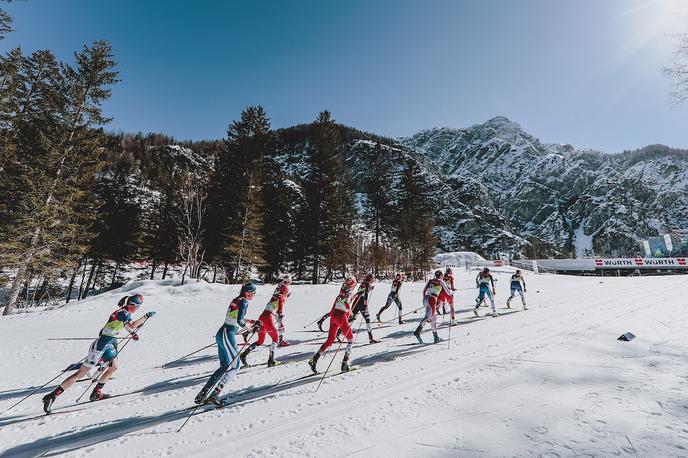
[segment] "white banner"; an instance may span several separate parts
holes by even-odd
[[[688,269],[687,258],[610,258],[606,259],[602,258],[595,258],[595,269],[676,269]]]

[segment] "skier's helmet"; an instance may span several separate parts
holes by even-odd
[[[490,271],[488,267],[484,267],[483,272],[485,273],[489,273],[489,271]]]
[[[292,279],[291,278],[289,275],[287,275],[282,278],[282,283],[288,285],[292,283]]]
[[[398,280],[402,280],[403,279],[403,275],[402,273],[398,273],[396,276],[397,281]]]
[[[452,272],[452,271],[451,267],[447,267],[445,273],[446,274],[451,274]]]
[[[240,294],[244,295],[248,293],[255,293],[257,289],[255,285],[254,284],[249,282],[242,286]]]
[[[112,347],[108,347],[103,353],[101,357],[103,362],[109,362],[113,360],[117,355],[117,351],[113,348]]]
[[[345,281],[346,286],[347,286],[350,288],[356,285],[357,282],[355,276],[351,275],[347,277]]]
[[[374,282],[375,278],[373,274],[372,273],[368,273],[366,277],[366,281],[368,281],[370,283]]]
[[[442,277],[443,274],[442,274],[441,270],[437,270],[436,272],[435,270],[435,278],[439,278]]]
[[[142,305],[143,301],[143,296],[140,294],[136,294],[131,296],[127,297],[126,304],[126,306],[129,312],[132,313],[135,311]]]
[[[521,272],[518,268],[516,271],[517,276],[518,275],[522,274],[521,273]]]

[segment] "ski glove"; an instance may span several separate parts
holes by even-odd
[[[139,335],[138,337],[137,333],[131,333],[131,337],[134,341],[138,341],[139,339]]]
[[[156,315],[156,312],[155,311],[152,311],[148,312],[144,315],[148,318],[150,318]]]
[[[260,320],[256,320],[253,325],[253,329],[255,333],[256,332],[259,331],[262,327],[262,323]]]

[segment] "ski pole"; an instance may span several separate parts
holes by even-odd
[[[453,326],[450,321],[449,327],[448,342],[448,349],[450,349],[451,335],[451,329]]]
[[[94,337],[79,337],[77,338],[49,338],[46,340],[51,341],[76,341],[87,340],[92,341],[97,339],[98,337],[92,338]],[[117,337],[117,339],[125,339],[123,338]]]
[[[319,318],[303,326],[304,329],[309,326],[318,322],[322,317]]]
[[[399,316],[399,318],[401,318],[408,315],[412,313],[415,313],[420,310],[424,308],[425,308],[425,306],[421,306],[421,307],[406,313]],[[383,322],[382,324],[386,324],[391,322],[395,320],[394,319]]]
[[[254,330],[250,335],[246,342],[242,345],[241,349],[237,353],[237,355],[233,358],[228,367],[228,371],[230,367],[231,368],[236,360],[241,354],[253,336],[255,335],[256,331]],[[180,432],[194,414],[199,407],[204,404],[205,397],[202,402],[196,405],[180,427],[177,432]],[[208,393],[212,392],[212,390],[216,387],[220,380],[222,376],[220,376],[213,386],[208,390]]]
[[[14,404],[4,411],[3,410],[3,415],[15,407],[35,393],[51,383],[52,382],[58,378],[68,370],[69,368],[62,371],[56,376],[50,380],[39,387],[36,388],[23,398]],[[80,362],[81,363],[87,358],[83,358]]]
[[[216,345],[216,343],[214,342],[212,343],[184,356],[181,357],[173,361],[166,363],[159,367],[164,367],[175,363],[185,359],[191,356],[200,352],[201,351],[211,347],[212,346]]]
[[[92,386],[98,382],[105,371],[103,371],[95,378],[87,388],[76,400],[78,403],[82,397],[90,390]],[[130,333],[130,337],[124,339],[126,339],[124,344],[123,344],[121,349],[117,350],[117,356],[119,356],[123,350],[127,345],[133,338]],[[148,317],[134,330],[132,334],[137,333],[145,324],[149,319]],[[110,361],[109,365],[113,364]]]

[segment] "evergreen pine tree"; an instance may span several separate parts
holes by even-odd
[[[391,166],[385,156],[384,151],[379,143],[377,143],[371,161],[366,183],[366,189],[367,197],[364,209],[364,218],[369,230],[374,234],[372,253],[374,272],[378,276],[380,266],[386,262],[383,242],[390,239],[394,234],[391,211],[392,207],[392,181]]]
[[[307,258],[311,267],[311,279],[314,284],[320,281],[321,268],[325,262],[329,274],[335,266],[341,265],[346,252],[351,224],[351,202],[350,190],[344,176],[343,162],[339,146],[338,128],[328,111],[323,111],[311,126],[310,141],[307,150],[307,162],[308,168],[303,180],[305,199],[302,245],[307,248]]]
[[[228,136],[225,147],[219,151],[215,164],[215,171],[210,184],[209,216],[206,223],[207,245],[209,260],[228,269],[232,278],[246,274],[250,269],[264,265],[264,253],[261,233],[262,221],[262,157],[274,148],[274,136],[270,128],[269,118],[261,106],[249,106],[241,113],[241,119],[232,123],[228,129]]]
[[[396,216],[398,231],[398,241],[405,258],[405,270],[413,273],[415,278],[420,278],[424,272],[430,269],[436,243],[436,239],[433,234],[435,205],[432,199],[429,188],[420,168],[415,160],[409,158],[405,162],[400,184],[398,212]]]
[[[4,313],[9,315],[16,304],[20,290],[33,266],[57,259],[56,252],[71,246],[66,243],[75,240],[69,228],[77,227],[82,218],[84,190],[92,179],[97,150],[102,140],[101,133],[95,128],[109,122],[101,113],[101,103],[110,96],[110,86],[116,82],[115,64],[109,43],[101,40],[75,54],[75,65],[59,64],[49,51],[39,51],[22,60],[14,76],[16,80],[9,95],[13,100],[4,102],[0,108],[3,126],[2,143],[9,160],[2,169],[0,195],[22,202],[14,208],[3,206],[2,213],[11,212],[12,230],[0,236],[1,251],[5,254],[1,264],[14,269],[15,273]]]

